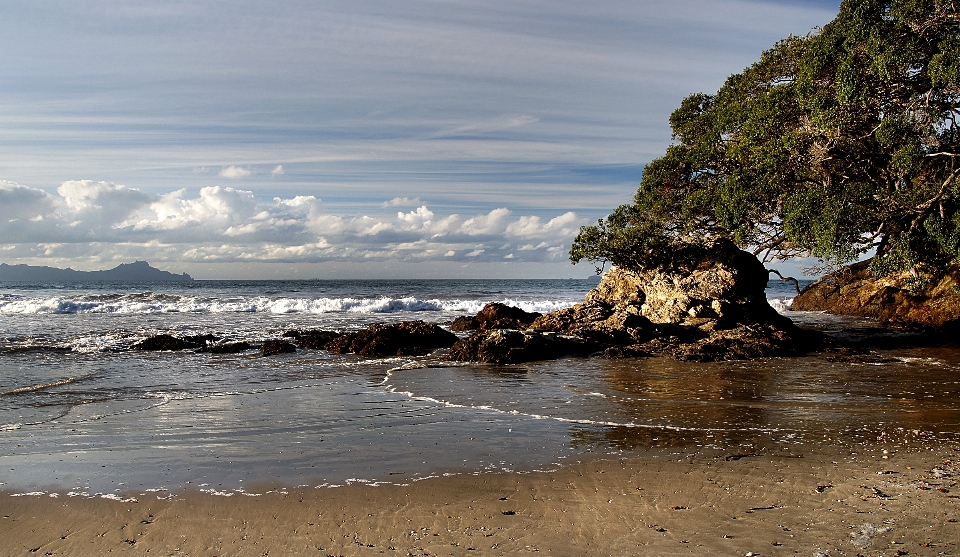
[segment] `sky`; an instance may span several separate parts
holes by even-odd
[[[592,264],[570,265],[567,252],[578,230],[632,199],[646,163],[662,154],[671,140],[668,117],[688,93],[716,91],[728,75],[741,71],[781,37],[806,34],[835,17],[840,1],[794,0],[619,0],[584,2],[577,0],[257,0],[5,0],[0,7],[0,215],[0,262],[95,270],[137,260],[197,278],[567,278],[593,275]]]

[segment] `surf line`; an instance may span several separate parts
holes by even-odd
[[[16,388],[0,393],[2,396],[19,394],[44,390],[50,388],[70,384],[76,382],[77,378],[68,378],[62,380],[49,383],[33,385],[31,386]]]

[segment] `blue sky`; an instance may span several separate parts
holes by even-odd
[[[0,14],[0,261],[96,269],[138,259],[201,278],[577,277],[592,274],[591,265],[570,266],[566,253],[577,230],[632,198],[644,166],[671,142],[667,116],[688,93],[717,90],[727,75],[741,70],[782,36],[805,33],[835,17],[839,2],[714,0],[581,2],[565,1],[480,2],[469,0],[352,1],[282,0],[271,2],[235,0],[4,0]]]

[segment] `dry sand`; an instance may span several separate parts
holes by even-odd
[[[188,555],[192,556],[369,555],[513,555],[531,553],[558,555],[896,555],[960,555],[960,463],[955,446],[920,447],[916,444],[898,448],[883,458],[883,444],[852,450],[823,447],[804,455],[776,449],[749,456],[726,453],[668,454],[599,459],[546,472],[469,474],[423,480],[407,485],[353,485],[335,488],[287,488],[252,496],[219,496],[196,492],[135,494],[137,503],[98,498],[0,493],[0,555]]]

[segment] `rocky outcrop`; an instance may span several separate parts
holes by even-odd
[[[427,354],[438,348],[451,346],[459,339],[456,335],[443,329],[437,324],[420,321],[408,321],[395,324],[375,324],[363,330],[345,334],[336,338],[324,346],[325,349],[338,354],[354,353],[366,356],[382,357],[389,356],[411,356]]]
[[[878,278],[871,273],[869,260],[851,265],[824,277],[803,289],[793,302],[792,309],[796,311],[823,311],[834,314],[856,316],[877,319],[880,325],[924,329],[934,329],[955,328],[960,326],[960,269],[954,267],[941,278],[914,276],[908,273]],[[918,283],[925,286],[918,288],[910,288]]]
[[[453,361],[471,361],[501,364],[513,364],[541,360],[554,359],[569,355],[590,353],[598,347],[579,337],[562,335],[555,333],[528,330],[524,331],[505,329],[497,329],[488,331],[482,331],[458,341],[444,358]]]
[[[755,256],[741,250],[728,240],[716,240],[708,246],[690,246],[677,250],[669,261],[653,269],[634,271],[614,268],[606,273],[598,286],[587,294],[585,302],[538,318],[532,325],[534,329],[560,332],[611,345],[603,352],[606,357],[628,357],[653,354],[668,354],[679,359],[708,361],[794,354],[816,346],[817,340],[813,335],[800,330],[788,319],[776,312],[767,302],[765,294],[768,272]]]
[[[132,346],[132,349],[150,351],[176,351],[188,349],[201,348],[200,343],[166,334],[160,334],[145,338]]]
[[[535,312],[527,312],[522,309],[497,302],[487,303],[476,316],[459,317],[450,323],[451,330],[458,331],[479,330],[514,329],[524,329],[531,325],[542,314]]]
[[[216,344],[208,344],[204,350],[204,351],[216,354],[233,354],[243,352],[252,349],[253,347],[250,343],[243,341],[239,341],[237,342],[227,342]]]
[[[317,329],[311,330],[287,330],[282,336],[295,339],[296,344],[301,348],[316,350],[325,349],[326,345],[344,334],[334,331]]]
[[[263,342],[260,348],[261,356],[269,356],[287,353],[295,353],[296,349],[295,345],[289,342],[278,340],[268,340]]]

